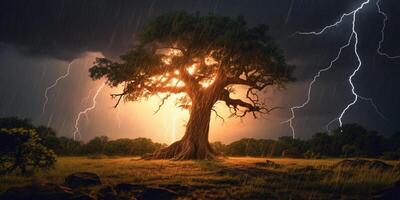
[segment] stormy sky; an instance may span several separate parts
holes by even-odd
[[[255,121],[250,118],[243,119],[229,119],[223,124],[214,119],[209,140],[228,142],[244,137],[271,138],[292,134],[287,124],[279,123],[290,117],[289,107],[302,104],[306,98],[308,84],[319,70],[327,66],[336,55],[340,47],[346,43],[351,32],[351,17],[346,17],[341,25],[329,30],[320,36],[294,35],[295,31],[315,31],[335,22],[344,12],[349,12],[359,6],[363,1],[333,0],[247,0],[126,0],[116,1],[96,0],[44,0],[40,1],[24,0],[2,0],[0,6],[0,117],[16,116],[31,118],[35,124],[44,124],[55,128],[59,135],[71,137],[74,130],[76,117],[79,112],[92,105],[92,98],[102,81],[91,81],[87,71],[95,58],[104,56],[114,58],[128,50],[132,46],[136,36],[149,19],[169,11],[183,10],[192,13],[206,14],[211,13],[227,16],[244,15],[250,26],[263,23],[269,25],[271,34],[284,51],[288,63],[296,65],[295,75],[297,81],[288,85],[285,90],[268,89],[265,95],[269,105],[285,107],[262,119]],[[384,116],[380,116],[370,102],[360,100],[345,113],[343,123],[358,123],[369,129],[388,135],[400,130],[399,118],[400,104],[399,83],[400,59],[389,59],[377,54],[376,50],[381,37],[383,17],[376,9],[375,0],[371,0],[357,15],[356,28],[359,37],[358,50],[363,65],[354,78],[355,91],[365,97],[372,98],[378,109]],[[173,103],[157,115],[153,114],[156,99],[123,105],[118,109],[112,109],[113,103],[109,96],[111,90],[107,88],[99,94],[96,108],[78,122],[82,139],[86,140],[99,135],[106,135],[111,138],[130,137],[148,137],[158,141],[169,143],[181,136],[186,115],[171,117],[171,113],[180,113],[173,108]],[[347,104],[353,100],[348,78],[357,66],[357,62],[354,50],[351,46],[342,52],[342,57],[334,64],[332,69],[323,73],[314,86],[311,95],[311,100],[306,107],[296,110],[295,127],[297,137],[307,138],[316,132],[326,131],[325,125],[340,114]],[[400,33],[400,2],[395,0],[380,0],[381,9],[387,13],[388,19],[381,50],[391,55],[400,55],[400,41],[397,37]],[[71,60],[71,74],[48,92],[49,101],[45,112],[42,112],[45,91],[57,78],[65,73]],[[171,123],[178,120],[176,135],[171,136]],[[333,122],[331,129],[337,128],[338,124]]]

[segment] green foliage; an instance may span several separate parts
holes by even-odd
[[[226,145],[221,142],[217,141],[218,142],[214,142],[210,144],[213,150],[217,153],[221,155],[222,155],[226,154],[227,150],[227,145]]]
[[[105,145],[104,154],[111,155],[133,155],[140,156],[148,153],[152,153],[156,150],[166,146],[158,143],[153,143],[150,139],[144,138],[137,138],[135,139],[119,139],[112,141],[110,141]]]
[[[320,153],[317,153],[310,150],[307,150],[303,155],[304,158],[309,159],[320,159],[321,157]]]
[[[63,137],[59,137],[58,139],[59,147],[54,151],[59,155],[77,155],[82,154],[82,143],[78,141],[76,141],[71,138]]]
[[[235,156],[275,157],[282,156],[283,151],[285,156],[294,157],[302,156],[306,158],[335,157],[381,157],[382,159],[395,160],[400,159],[400,132],[394,134],[386,138],[373,131],[369,131],[356,124],[348,124],[339,129],[334,130],[333,134],[321,133],[316,133],[309,140],[294,139],[289,136],[285,136],[281,137],[276,140],[264,139],[244,138],[229,144],[224,144],[220,142],[211,143],[212,148],[221,155]],[[111,140],[105,136],[96,137],[86,143],[81,142],[65,137],[57,137],[55,131],[49,127],[32,125],[29,119],[14,118],[0,118],[0,129],[7,130],[23,130],[22,133],[15,133],[14,135],[24,139],[14,141],[7,139],[1,139],[1,147],[2,151],[14,151],[19,143],[15,142],[28,140],[31,131],[34,139],[29,141],[34,141],[39,144],[31,146],[40,149],[44,148],[52,150],[58,155],[87,155],[92,156],[96,155],[139,156],[149,153],[166,146],[165,144],[156,143],[147,138],[123,139]],[[7,161],[3,164],[2,168],[10,167]],[[12,137],[3,131],[2,137]],[[3,156],[4,159],[10,159],[10,156]]]
[[[349,157],[349,156],[358,154],[358,150],[359,150],[357,146],[348,144],[346,144],[342,146],[342,152],[343,152],[345,157]]]
[[[226,152],[227,155],[243,156],[268,156],[272,154],[276,145],[276,142],[272,140],[258,139],[249,138],[245,138],[240,140],[239,140],[227,145]]]
[[[184,99],[190,99],[193,103],[203,94],[207,94],[208,98],[212,105],[217,101],[225,101],[227,106],[236,108],[240,106],[247,109],[243,113],[254,112],[266,113],[270,111],[257,98],[248,96],[251,104],[229,98],[230,90],[226,88],[241,85],[249,86],[249,92],[255,96],[256,92],[262,91],[265,87],[275,85],[282,86],[286,83],[295,80],[292,76],[293,67],[287,64],[281,50],[270,36],[266,25],[260,25],[250,28],[243,17],[232,18],[210,14],[205,16],[199,15],[194,15],[184,12],[171,12],[159,16],[153,19],[146,25],[141,33],[136,45],[128,52],[120,57],[119,63],[105,58],[98,58],[90,70],[90,76],[94,79],[106,78],[109,85],[115,87],[122,85],[124,90],[119,94],[113,95],[118,98],[117,106],[121,99],[130,101],[137,101],[144,98],[161,93],[174,94],[180,93],[186,95]],[[202,85],[202,82],[211,82],[209,88],[214,88],[207,91]],[[191,66],[197,66],[195,70],[191,73],[186,69]],[[215,62],[207,64],[207,58],[211,58]],[[180,87],[172,85],[181,83]],[[192,105],[188,103],[182,106]]]
[[[1,129],[0,132],[0,173],[10,173],[16,171],[22,174],[26,174],[28,171],[38,169],[48,169],[52,167],[56,161],[56,157],[53,151],[45,147],[41,142],[41,140],[36,131],[32,129],[28,130],[26,129],[21,128],[17,129]]]
[[[101,137],[96,137],[94,138],[84,145],[83,150],[84,153],[89,154],[103,154],[106,146],[109,140],[109,138],[105,136],[99,136]]]
[[[382,156],[381,155],[381,159],[388,160],[399,160],[400,158],[400,151],[387,151],[389,152],[384,152]]]
[[[213,145],[218,151],[222,151],[225,155],[232,156],[279,156],[292,157],[319,158],[324,156],[335,157],[378,157],[382,156],[383,159],[400,159],[400,134],[397,133],[388,138],[386,138],[373,131],[369,131],[356,124],[348,124],[340,128],[336,129],[332,135],[325,133],[316,133],[308,140],[294,139],[289,136],[284,136],[277,139],[279,140],[251,139],[246,138],[239,140],[227,145],[216,143]]]
[[[333,141],[331,137],[331,136],[326,133],[317,133],[312,136],[312,137],[308,142],[309,147],[311,152],[317,152],[323,155],[332,155],[333,149],[332,151],[333,145]]]
[[[31,120],[27,118],[23,118],[23,119],[16,117],[9,117],[5,118],[0,118],[0,128],[8,129],[17,128],[31,129],[35,129],[36,127],[33,125]]]
[[[154,152],[154,151],[166,146],[165,144],[155,143],[151,140],[146,138],[139,138],[133,139],[123,138],[115,140],[109,140],[109,138],[105,136],[99,136],[101,137],[96,137],[86,143],[79,142],[72,139],[63,137],[59,138],[60,147],[58,149],[57,154],[64,155],[87,155],[91,156],[100,155],[108,155],[131,156],[142,156],[142,155]]]
[[[49,127],[43,126],[37,126],[33,125],[31,120],[26,118],[23,119],[15,117],[8,117],[6,118],[0,118],[0,129],[12,129],[17,128],[30,129],[35,130],[35,131],[40,139],[40,143],[44,145],[46,147],[54,151],[58,150],[59,145],[60,146],[58,138],[57,138],[55,130]]]

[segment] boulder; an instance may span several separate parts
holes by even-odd
[[[177,193],[173,191],[166,188],[158,187],[146,187],[137,197],[138,200],[158,200],[160,199],[167,200],[175,198],[177,195]]]
[[[143,190],[145,187],[145,185],[141,184],[122,183],[120,183],[115,186],[115,189],[118,193],[123,192],[130,192],[136,190]]]
[[[75,188],[84,186],[89,186],[100,185],[101,183],[100,178],[97,174],[89,172],[78,172],[70,175],[65,178],[65,185],[70,186],[68,187]]]
[[[117,200],[118,198],[116,193],[112,187],[110,186],[105,186],[101,188],[100,188],[97,194],[97,200]]]
[[[384,170],[392,170],[394,167],[392,165],[386,164],[386,163],[379,160],[372,160],[371,162],[370,160],[369,168]]]
[[[398,163],[394,165],[393,170],[393,171],[398,172],[400,172],[400,162],[398,162]]]
[[[162,184],[158,186],[162,188],[166,188],[168,189],[176,192],[177,194],[182,195],[189,193],[187,192],[193,191],[193,187],[192,189],[190,186],[179,184]]]
[[[66,187],[55,184],[43,183],[41,184],[35,184],[27,186],[10,188],[0,196],[0,200],[27,200],[25,199],[34,200],[51,200],[55,199],[60,200],[94,200],[91,196],[81,193],[74,193],[71,188]]]
[[[380,191],[375,193],[371,199],[376,200],[398,200],[400,196],[400,181],[398,181],[394,184],[395,185],[389,188],[385,189],[384,189]]]

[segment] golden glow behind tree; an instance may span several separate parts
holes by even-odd
[[[135,101],[155,95],[163,95],[159,109],[170,96],[179,93],[182,97],[177,100],[181,107],[189,110],[190,115],[183,138],[167,147],[152,154],[147,158],[180,160],[191,159],[213,159],[215,154],[209,144],[208,138],[210,118],[215,103],[219,101],[225,102],[233,116],[243,117],[251,113],[255,118],[260,114],[268,114],[273,108],[267,107],[261,100],[258,93],[268,86],[276,85],[281,87],[285,83],[292,80],[291,74],[293,67],[286,64],[281,51],[272,39],[267,34],[267,26],[261,25],[250,28],[242,17],[233,18],[210,15],[205,16],[193,15],[183,12],[173,12],[159,16],[148,23],[141,34],[137,44],[131,51],[121,56],[119,62],[114,62],[105,58],[98,58],[90,71],[90,76],[94,79],[107,78],[108,84],[112,87],[123,86],[121,93],[111,95],[117,99],[116,107],[121,100],[130,101]],[[229,96],[237,85],[246,86],[246,99],[235,99]]]

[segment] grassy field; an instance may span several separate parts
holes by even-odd
[[[216,199],[220,198],[243,199],[364,199],[374,192],[390,185],[400,179],[400,173],[396,170],[383,170],[366,168],[349,168],[331,167],[341,159],[324,159],[316,160],[272,158],[267,159],[273,162],[277,165],[265,165],[266,158],[251,158],[247,157],[235,158],[227,158],[217,161],[168,161],[162,160],[146,161],[131,157],[96,158],[78,157],[59,157],[55,169],[48,172],[38,172],[32,176],[26,177],[19,177],[14,175],[0,176],[0,193],[10,187],[39,182],[63,183],[64,177],[74,172],[85,171],[97,173],[104,184],[113,185],[120,183],[138,183],[148,185],[155,185],[176,184],[188,186],[191,190],[180,197],[182,199],[189,198]],[[385,162],[396,166],[397,162]]]

